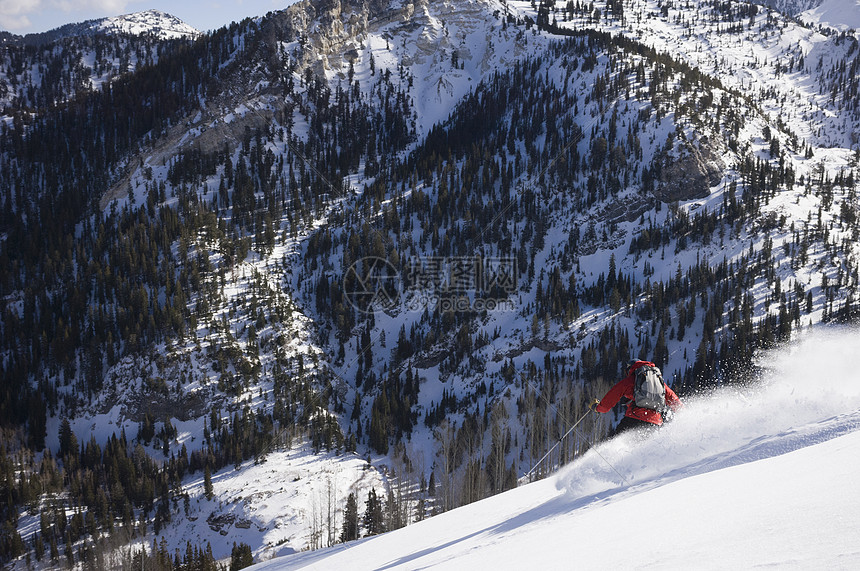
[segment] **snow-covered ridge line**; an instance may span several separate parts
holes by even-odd
[[[810,25],[822,25],[831,27],[841,30],[855,30],[860,29],[860,0],[822,0],[818,2],[812,2],[810,8],[798,14],[798,19]]]
[[[596,19],[587,14],[569,13],[556,7],[549,17],[560,27],[574,29],[584,27],[623,35],[687,63],[705,74],[718,79],[727,87],[745,95],[768,116],[773,125],[809,143],[825,147],[851,147],[856,145],[857,116],[843,98],[838,84],[830,84],[828,78],[841,63],[850,63],[857,39],[850,35],[846,39],[816,30],[817,24],[844,29],[854,26],[860,15],[854,0],[831,0],[807,12],[796,20],[769,9],[754,5],[730,4],[716,9],[708,2],[696,0],[684,5],[645,0],[616,15],[608,8],[611,3],[597,2],[596,7],[604,14]],[[509,5],[519,16],[537,18],[538,14],[528,1],[514,0]]]
[[[186,39],[194,39],[203,33],[177,17],[159,10],[151,9],[144,11],[68,24],[43,32],[20,36],[13,34],[6,34],[3,43],[42,46],[61,39],[102,34],[122,34],[138,36],[151,35],[160,40]]]
[[[146,11],[106,18],[95,23],[93,28],[107,32],[120,32],[135,35],[153,34],[161,39],[176,39],[184,37],[194,38],[200,35],[200,31],[172,15],[155,9],[151,9]]]

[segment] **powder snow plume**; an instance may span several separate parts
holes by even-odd
[[[651,488],[688,476],[783,454],[808,445],[828,440],[860,428],[860,370],[856,365],[856,355],[860,354],[860,330],[849,328],[822,328],[802,335],[798,340],[779,349],[762,353],[757,360],[758,377],[743,388],[721,388],[707,395],[684,400],[685,406],[672,422],[655,434],[646,438],[628,433],[600,444],[559,472],[556,482],[558,488],[577,498],[599,497],[628,486]]]

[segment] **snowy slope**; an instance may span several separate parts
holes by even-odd
[[[764,357],[762,378],[744,394],[722,391],[688,405],[675,422],[653,437],[642,442],[633,434],[599,445],[554,476],[391,533],[321,551],[299,554],[263,563],[254,569],[349,569],[484,568],[620,568],[629,565],[632,556],[654,568],[727,568],[769,565],[784,568],[857,568],[860,550],[856,544],[856,519],[860,498],[853,479],[860,466],[860,376],[849,360],[860,344],[858,331],[831,331],[810,334],[797,345]],[[618,532],[636,518],[630,514],[648,514],[659,527],[659,536],[626,535],[621,549]]]
[[[801,12],[811,9],[822,3],[822,0],[766,0],[757,3],[759,4],[772,7],[782,13],[791,16],[795,16]]]
[[[199,31],[176,17],[158,10],[153,9],[140,12],[93,21],[93,29],[108,33],[120,32],[135,35],[151,34],[160,39],[176,39],[184,37],[193,38],[200,35]]]
[[[860,1],[856,0],[823,0],[820,5],[803,12],[798,15],[798,19],[802,21],[813,25],[820,24],[834,27],[838,29],[856,29],[860,28]]]
[[[201,35],[199,31],[172,15],[156,10],[147,11],[66,25],[51,31],[23,36],[8,35],[4,41],[9,47],[0,53],[0,109],[13,108],[17,105],[40,107],[59,103],[84,92],[98,89],[115,78],[147,65],[153,65],[163,56],[170,52],[175,42],[191,42]]]
[[[682,499],[672,520],[680,522],[673,534],[698,546],[698,537],[684,537],[683,530],[694,527],[689,507],[698,499],[696,490],[730,485],[718,474],[741,472],[738,478],[768,477],[776,468],[729,467],[803,448],[811,455],[814,445],[854,431],[859,420],[844,404],[858,399],[834,399],[835,409],[814,394],[796,401],[804,386],[785,382],[786,375],[762,394],[692,403],[678,422],[643,447],[624,439],[602,446],[547,483],[528,486],[509,495],[442,517],[439,524],[427,524],[352,547],[343,552],[323,552],[317,557],[355,557],[368,567],[385,567],[398,558],[378,560],[374,553],[400,549],[402,566],[412,567],[448,561],[449,551],[430,552],[427,563],[416,555],[429,547],[420,541],[429,537],[441,544],[452,543],[455,555],[472,549],[488,561],[517,562],[519,567],[531,566],[531,560],[519,559],[527,546],[556,533],[562,543],[577,526],[596,528],[600,538],[612,537],[620,512],[648,508],[666,493]],[[173,549],[188,539],[211,542],[222,554],[233,540],[251,542],[260,558],[312,546],[310,528],[320,529],[321,510],[329,495],[339,504],[352,489],[383,486],[385,479],[376,471],[365,472],[358,458],[313,457],[305,447],[295,453],[275,452],[262,466],[242,465],[240,471],[228,467],[213,475],[216,498],[204,501],[200,472],[182,484],[193,499],[188,522],[181,518],[166,531]],[[498,68],[505,68],[521,54],[544,46],[547,38],[537,33],[520,36],[513,25],[506,29],[473,6],[495,2],[425,4],[413,23],[385,22],[372,25],[355,52],[353,72],[367,98],[374,98],[375,78],[389,71],[399,85],[410,85],[406,74],[398,79],[398,64],[403,61],[416,83],[408,92],[414,111],[415,133],[422,136],[479,82]],[[742,55],[759,48],[759,40],[745,40],[741,49],[718,37],[711,41],[719,47],[701,54],[695,43],[668,21],[648,21],[637,29],[659,48],[680,53],[702,68],[715,67],[721,57],[743,69]],[[74,427],[104,440],[116,425],[127,424],[131,435],[136,423],[122,410],[145,380],[135,372],[121,388],[131,388],[127,398],[106,393],[94,401],[106,411],[100,418],[96,411],[79,416]],[[276,262],[301,245],[284,239],[267,258],[253,258],[232,271],[232,282],[224,292],[226,301],[240,302],[252,288],[258,273],[274,283],[282,269]],[[798,98],[816,99],[809,85],[783,81],[751,66],[745,79],[725,83],[749,91],[778,88]],[[790,219],[804,220],[817,206],[805,189],[782,192],[767,208],[775,214],[788,213]],[[192,396],[216,385],[219,375],[205,366],[205,358],[192,355],[194,376],[182,376],[185,394]],[[726,256],[715,243],[709,250],[690,250],[658,267],[657,277],[669,276],[681,260],[686,268],[701,254],[717,260]],[[423,370],[424,386],[420,408],[440,402],[439,366]],[[262,383],[247,390],[236,399],[266,409],[272,387],[271,378],[265,375]],[[528,321],[510,314],[482,327],[489,333],[500,324],[514,338],[528,332]],[[816,160],[825,160],[827,171],[834,174],[852,161],[848,150],[816,151]],[[203,416],[190,421],[174,421],[181,431],[175,445],[201,441]],[[686,348],[693,354],[700,334],[693,332],[683,346],[676,342],[670,370],[678,371],[687,361]],[[582,258],[582,266],[591,278],[604,269],[608,253],[602,250]],[[547,251],[540,253],[538,267],[551,262],[553,247],[567,241],[559,224],[549,234]],[[796,118],[791,126],[806,137],[822,125],[810,110],[809,118]],[[324,69],[333,86],[351,73],[347,60]],[[379,316],[379,326],[390,340],[396,339],[403,320]],[[228,125],[244,114],[263,117],[244,103],[226,111],[222,121]],[[324,354],[301,336],[311,330],[304,317],[291,338],[304,348]],[[428,430],[417,434],[412,444],[432,458],[432,433]],[[543,350],[529,349],[513,360],[518,367],[543,358]],[[762,150],[768,145],[754,137],[762,122],[752,120],[743,137]],[[201,112],[181,140],[190,140],[206,131]],[[801,38],[823,53],[827,38],[804,30]],[[351,379],[358,343],[347,348],[346,367],[337,371]],[[137,204],[145,203],[146,170],[141,168],[134,196]],[[168,166],[153,157],[145,162],[152,166],[158,181],[167,178]],[[811,284],[820,277],[811,264],[798,272],[804,283]],[[487,357],[520,347],[499,342],[484,350]],[[685,204],[681,208],[715,207],[722,197],[716,193],[705,202]],[[545,554],[560,567],[569,554],[548,549]],[[657,125],[652,141],[663,141],[673,128]],[[57,417],[48,429],[51,447],[56,449]],[[269,146],[279,157],[288,154],[284,141]],[[214,194],[219,177],[213,176],[201,194]],[[857,343],[837,344],[836,356],[856,348]],[[129,359],[115,369],[145,370]],[[198,329],[202,339],[216,339],[202,322]],[[317,561],[316,556],[302,555],[288,565]],[[388,349],[377,352],[377,366],[384,368]],[[746,245],[738,242],[727,255],[738,256]],[[502,537],[512,545],[495,551],[494,543]],[[731,523],[734,512],[719,507],[717,511]],[[612,545],[593,543],[595,553],[612,549]],[[772,235],[777,247],[788,243],[786,236]],[[841,141],[845,138],[825,129],[825,138]],[[798,158],[800,174],[813,171]],[[617,248],[619,261],[627,249],[627,241]],[[227,303],[215,313],[227,320]],[[321,559],[321,567],[334,566],[338,561]],[[503,363],[496,361],[487,368],[496,373]],[[457,390],[468,396],[467,378]],[[364,560],[359,549],[367,545],[371,553]],[[820,463],[820,459],[803,456],[800,462]],[[296,133],[303,133],[306,125],[296,120]],[[260,362],[271,364],[271,354],[264,353]],[[778,41],[770,55],[783,54]],[[367,180],[354,175],[356,189]],[[826,102],[814,108],[820,112],[829,111]],[[497,525],[494,533],[473,533]],[[776,101],[777,96],[762,96],[765,103]],[[273,332],[259,332],[261,337],[276,338]],[[634,223],[622,223],[623,230],[635,228]],[[448,564],[458,567],[464,564],[457,558]],[[330,473],[337,473],[330,484],[325,480]],[[684,486],[696,488],[693,492],[676,489]],[[397,542],[401,547],[388,547],[387,541]],[[109,416],[112,426],[100,423]],[[242,324],[246,314],[232,322]],[[815,368],[809,378],[819,377]],[[535,299],[531,291],[525,301]],[[390,43],[389,36],[401,39]]]
[[[410,101],[415,112],[416,132],[423,137],[435,124],[445,121],[452,110],[475,86],[498,70],[510,67],[515,61],[540,50],[546,43],[546,37],[527,38],[515,27],[506,28],[498,17],[505,5],[497,0],[447,0],[436,2],[419,2],[400,7],[396,1],[391,4],[392,10],[369,20],[365,32],[354,37],[336,38],[338,49],[332,52],[321,49],[314,52],[314,57],[324,61],[325,73],[333,87],[348,77],[358,80],[369,97],[375,69],[394,71],[403,66],[410,72],[408,80],[401,74],[395,75],[395,80],[410,86]]]
[[[37,47],[65,39],[106,34],[122,34],[136,36],[149,36],[161,40],[167,40],[185,38],[194,39],[201,35],[201,32],[173,15],[154,9],[134,13],[67,24],[45,32],[33,33],[22,36],[7,33],[3,41],[15,44],[22,44]]]
[[[847,60],[853,52],[852,43],[842,43],[835,38],[815,30],[815,23],[827,23],[836,27],[855,27],[860,14],[856,0],[830,0],[807,12],[804,21],[814,25],[803,25],[768,10],[759,10],[742,26],[731,28],[732,20],[726,21],[710,2],[695,1],[684,4],[647,1],[637,4],[621,18],[604,17],[598,22],[580,17],[564,21],[558,13],[559,26],[574,29],[584,26],[624,35],[688,63],[703,73],[719,79],[723,86],[749,97],[776,125],[783,125],[806,141],[822,147],[850,147],[856,143],[853,133],[858,130],[857,118],[845,112],[821,87],[832,67]],[[537,18],[537,13],[529,1],[513,0],[509,6],[519,14]]]

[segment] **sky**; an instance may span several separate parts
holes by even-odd
[[[782,569],[860,569],[860,546],[857,542],[857,514],[860,510],[860,490],[855,483],[860,466],[860,377],[854,356],[860,346],[860,332],[855,329],[821,329],[760,358],[761,378],[745,387],[719,390],[708,396],[688,399],[672,423],[646,438],[629,433],[603,443],[548,478],[385,534],[315,551],[300,552],[258,564],[253,571],[352,569],[584,569],[745,569],[763,567]]]
[[[0,0],[0,29],[20,35],[46,31],[70,23],[155,9],[174,15],[200,31],[212,30],[247,17],[260,16],[270,11],[284,8],[298,0],[81,0]]]

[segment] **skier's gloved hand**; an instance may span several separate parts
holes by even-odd
[[[599,399],[595,399],[590,403],[589,408],[592,411],[596,411],[596,408],[600,401]]]

